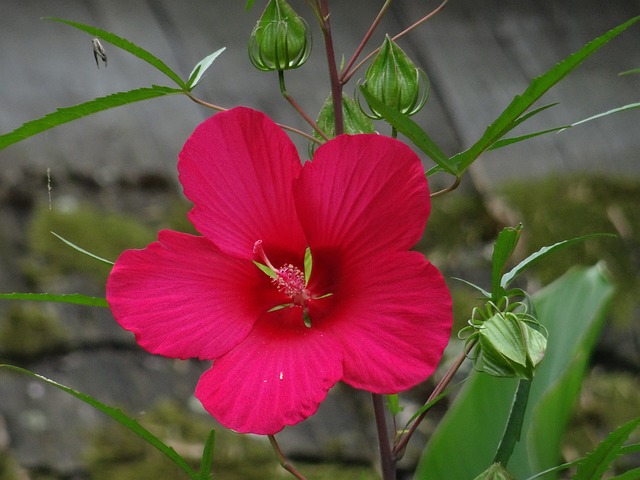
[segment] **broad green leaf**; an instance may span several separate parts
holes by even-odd
[[[467,150],[455,155],[449,160],[452,170],[461,175],[478,157],[518,124],[518,119],[545,93],[591,55],[615,37],[640,20],[640,15],[609,31],[585,45],[582,49],[566,58],[544,74],[534,79],[523,93],[515,98],[491,125],[490,124],[479,140]]]
[[[154,85],[130,91],[111,94],[104,97],[100,97],[84,103],[69,107],[61,108],[38,119],[27,122],[13,131],[0,136],[0,150],[34,135],[68,122],[102,111],[132,103],[172,94],[182,93],[181,90],[168,87]]]
[[[383,116],[385,120],[415,144],[419,149],[425,153],[444,171],[456,176],[460,173],[452,164],[449,158],[435,143],[424,130],[421,129],[412,119],[378,100],[365,89],[360,86],[360,91],[370,105]]]
[[[183,90],[187,90],[187,86],[177,73],[170,68],[161,60],[146,50],[131,42],[110,32],[94,27],[80,23],[60,18],[52,17],[44,17],[44,19],[59,22],[73,27],[86,32],[128,52],[148,63],[164,74],[172,80]]]
[[[190,75],[186,85],[186,88],[190,91],[197,86],[203,75],[220,54],[222,54],[226,50],[226,46],[209,55],[199,62],[196,65]]]
[[[503,287],[500,280],[505,267],[508,261],[516,247],[522,231],[522,224],[515,227],[506,227],[499,233],[495,243],[492,258],[492,269],[491,298],[495,303],[501,296],[501,287]]]
[[[621,454],[621,448],[628,437],[640,424],[640,417],[626,423],[609,434],[606,439],[601,442],[584,460],[580,462],[573,480],[600,480],[602,476],[610,466],[611,462]]]
[[[533,298],[539,321],[548,329],[549,339],[546,355],[539,367],[532,385],[522,430],[524,437],[515,447],[507,469],[517,478],[526,478],[558,464],[561,440],[586,369],[589,356],[604,320],[604,311],[613,289],[599,265],[589,268],[575,268],[536,294]],[[497,378],[476,371],[471,376],[428,444],[415,475],[416,479],[456,480],[474,478],[491,466],[498,443],[502,436],[517,386],[518,380]],[[545,480],[557,477],[552,473]]]
[[[245,11],[249,11],[252,7],[254,3],[254,0],[246,0],[245,9]]]
[[[107,415],[121,424],[137,435],[164,454],[192,479],[197,480],[201,478],[174,449],[168,446],[144,427],[137,421],[118,409],[107,405],[86,394],[81,393],[52,380],[23,368],[4,364],[0,364],[0,368],[5,368],[23,374],[27,375],[53,386],[75,397]]]
[[[528,268],[547,256],[561,249],[582,241],[592,238],[599,237],[608,237],[615,238],[615,235],[609,234],[598,233],[596,234],[590,234],[559,242],[550,246],[547,246],[530,255],[513,268],[512,270],[502,276],[500,283],[501,288],[507,288],[516,277]]]
[[[66,239],[54,232],[50,233],[72,248],[79,252],[99,261],[108,265],[114,265],[114,262],[110,261],[92,253],[80,247]]]
[[[67,303],[81,305],[101,307],[107,307],[109,306],[105,298],[88,296],[80,294],[59,294],[37,293],[4,293],[0,295],[0,300],[12,300],[33,301]]]
[[[198,474],[199,480],[210,480],[213,475],[212,473],[214,456],[215,438],[216,431],[213,428],[209,434],[203,450],[203,454],[201,460],[200,468]]]

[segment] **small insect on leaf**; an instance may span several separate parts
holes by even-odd
[[[104,62],[104,66],[107,67],[107,57],[106,52],[100,41],[98,37],[94,37],[92,40],[93,52],[97,67],[99,68],[99,58]]]

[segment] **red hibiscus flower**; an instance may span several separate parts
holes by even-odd
[[[239,432],[273,434],[314,414],[330,388],[339,381],[370,392],[389,394],[405,390],[425,380],[433,372],[448,341],[452,320],[450,295],[440,273],[418,252],[408,251],[420,238],[430,209],[429,190],[419,158],[403,143],[380,135],[341,135],[317,149],[313,161],[302,164],[290,139],[264,114],[245,108],[237,108],[208,119],[194,131],[179,156],[178,171],[186,195],[195,205],[188,216],[202,237],[162,230],[157,241],[142,250],[126,250],[117,261],[107,283],[107,298],[117,322],[135,334],[138,343],[149,352],[175,358],[196,358],[215,361],[196,386],[196,395],[210,414],[225,426]]]

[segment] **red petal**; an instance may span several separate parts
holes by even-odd
[[[321,332],[304,326],[299,309],[289,308],[269,313],[258,322],[248,337],[239,345],[214,363],[212,368],[203,374],[196,389],[196,395],[210,414],[226,427],[241,433],[275,434],[286,426],[295,424],[314,414],[330,388],[342,377],[341,348],[331,337],[323,336]]]
[[[341,136],[328,142],[317,150],[313,161],[305,164],[302,173],[294,186],[294,193],[299,216],[313,253],[314,248],[337,247],[350,255],[363,254],[379,249],[406,250],[418,241],[424,228],[430,209],[429,190],[420,160],[412,150],[399,141],[387,137],[372,135]]]
[[[245,338],[260,315],[274,304],[274,300],[266,297],[278,293],[263,279],[264,275],[252,262],[231,257],[221,252],[206,238],[169,231],[159,233],[159,240],[142,250],[127,250],[119,257],[107,281],[107,299],[115,318],[122,327],[135,333],[138,343],[150,352],[171,357],[211,359],[221,356]]]
[[[377,393],[395,393],[417,385],[433,373],[449,340],[452,323],[452,311],[450,294],[439,271],[416,252],[389,252],[356,263],[348,260],[344,266],[344,279],[338,287],[334,300],[336,306],[319,327],[338,338],[344,346],[344,381],[355,387]]]
[[[254,241],[261,240],[268,256],[273,256],[273,252],[294,252],[302,256],[306,247],[306,242],[298,221],[292,195],[292,183],[301,170],[301,164],[293,143],[280,128],[261,112],[239,107],[223,113],[219,113],[199,125],[186,143],[179,156],[178,171],[185,194],[195,205],[189,216],[198,231],[211,240],[224,252],[242,258],[253,259]]]

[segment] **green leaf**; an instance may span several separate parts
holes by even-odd
[[[517,120],[545,93],[591,55],[615,37],[640,20],[640,16],[637,16],[588,43],[582,49],[566,58],[544,74],[534,79],[523,93],[517,96],[487,129],[478,141],[467,150],[452,157],[449,162],[453,171],[461,174],[484,152],[521,122]]]
[[[252,262],[264,273],[270,277],[273,278],[277,277],[277,272],[268,266],[263,264],[256,261]]]
[[[199,62],[196,65],[190,75],[188,80],[186,84],[186,88],[190,91],[197,86],[203,75],[220,54],[222,54],[226,50],[226,46],[209,55]]]
[[[0,300],[11,300],[34,301],[48,302],[67,303],[81,305],[100,307],[110,307],[104,298],[88,296],[80,294],[59,294],[37,293],[4,293],[0,295]]]
[[[500,286],[506,289],[516,277],[528,268],[547,256],[561,249],[582,241],[592,238],[599,237],[608,237],[615,238],[616,236],[612,234],[597,233],[595,234],[590,234],[559,242],[550,246],[547,246],[530,255],[513,268],[511,271],[503,275],[500,281]]]
[[[364,88],[360,86],[360,91],[371,107],[381,114],[385,120],[415,144],[419,149],[425,153],[444,171],[456,176],[460,173],[450,161],[449,157],[440,149],[424,130],[421,129],[412,119],[396,110],[386,105],[377,99]]]
[[[538,368],[531,389],[522,429],[524,437],[515,447],[509,463],[509,470],[517,478],[524,478],[557,465],[562,437],[588,363],[588,358],[603,324],[605,307],[613,292],[613,288],[599,266],[588,268],[576,268],[537,293],[533,298],[539,320],[548,330],[550,339],[545,358]],[[496,378],[476,371],[470,377],[428,444],[417,470],[415,479],[456,480],[474,478],[487,469],[492,462],[499,441],[502,436],[519,379]],[[544,480],[556,478],[553,473]],[[462,451],[465,461],[460,461]]]
[[[400,405],[399,399],[397,394],[390,394],[386,395],[387,401],[387,406],[392,416],[396,416],[404,410],[404,407]]]
[[[66,239],[54,232],[50,233],[72,248],[90,257],[108,265],[114,265],[114,262],[110,261],[92,253],[80,247]]]
[[[146,87],[125,92],[114,93],[104,97],[100,97],[84,103],[69,107],[61,108],[38,119],[30,121],[11,132],[0,136],[0,150],[34,135],[68,122],[105,110],[136,102],[171,94],[182,93],[182,90],[155,85],[151,87]]]
[[[573,127],[593,120],[617,113],[637,108],[640,108],[640,102],[634,103],[615,108],[587,118],[571,124],[571,125],[565,128]]]
[[[86,32],[128,52],[148,63],[164,74],[172,80],[183,90],[188,90],[187,86],[177,73],[170,68],[161,60],[146,50],[131,42],[110,32],[94,27],[80,23],[60,18],[52,17],[44,17],[44,19],[62,23]]]
[[[491,298],[495,303],[502,295],[501,287],[503,287],[500,281],[502,273],[518,242],[522,231],[522,224],[515,227],[506,227],[499,233],[495,243],[492,258],[492,277]]]
[[[606,439],[601,442],[584,460],[580,462],[573,480],[600,480],[612,461],[621,454],[621,448],[628,437],[640,424],[640,417],[626,423],[609,434]]]
[[[571,127],[571,125],[564,125],[566,126],[557,127],[515,137],[499,140],[492,144],[489,150],[495,150],[501,148],[532,138],[549,133],[555,132],[559,132]]]
[[[312,255],[309,247],[307,247],[305,251],[304,262],[304,267],[305,285],[309,285],[308,284],[312,271]]]
[[[252,7],[254,3],[254,0],[247,0],[245,6],[245,11],[249,11]]]
[[[638,480],[640,477],[640,467],[639,467],[628,471],[622,474],[610,478],[609,480]]]
[[[215,435],[216,433],[213,428],[209,434],[203,450],[203,454],[201,460],[200,468],[198,474],[198,478],[201,480],[210,480],[212,477],[213,462],[214,458]]]
[[[0,368],[4,368],[33,377],[57,388],[75,397],[107,415],[127,428],[165,455],[192,479],[197,480],[201,478],[175,450],[167,445],[145,428],[136,420],[128,416],[120,410],[102,403],[89,395],[81,393],[45,377],[25,369],[10,365],[0,364]]]

